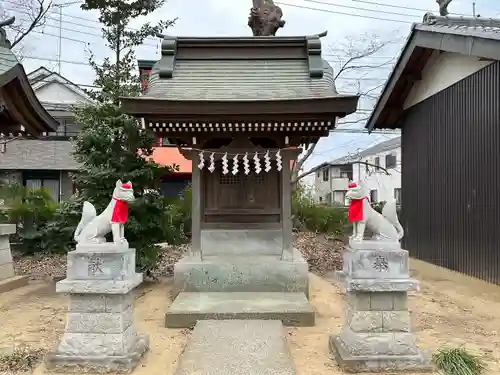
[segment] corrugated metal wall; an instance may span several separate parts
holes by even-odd
[[[402,212],[402,223],[406,232],[403,244],[413,257],[480,278],[500,285],[500,63],[496,62],[409,109],[404,116],[402,135],[402,187],[403,191]]]

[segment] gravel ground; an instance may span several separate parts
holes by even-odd
[[[342,242],[331,238],[326,235],[307,232],[296,233],[294,242],[297,249],[299,249],[309,264],[311,271],[323,276],[330,271],[341,268],[342,260],[341,252],[344,245]],[[17,275],[28,275],[31,280],[57,280],[65,277],[66,271],[66,255],[52,254],[41,254],[39,255],[22,257],[17,255],[14,256],[14,263]],[[187,251],[188,245],[174,246],[166,244],[159,244],[165,250],[157,269],[154,273],[156,277],[172,275],[174,265],[181,256]]]

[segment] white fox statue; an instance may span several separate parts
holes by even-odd
[[[120,180],[118,180],[114,189],[111,201],[102,213],[98,216],[94,206],[89,202],[84,202],[82,212],[82,216],[74,235],[74,239],[78,244],[93,243],[106,243],[105,236],[111,232],[113,237],[113,243],[116,245],[129,245],[124,235],[124,226],[128,217],[128,203],[135,200],[134,193],[131,182],[124,183]]]
[[[389,199],[384,206],[381,214],[373,209],[363,186],[357,183],[351,182],[348,187],[346,198],[350,201],[349,210],[349,221],[353,223],[353,233],[350,239],[357,241],[363,241],[365,229],[368,228],[372,231],[376,240],[396,242],[402,239],[404,235],[404,231],[398,219],[396,208],[396,203],[394,199]]]

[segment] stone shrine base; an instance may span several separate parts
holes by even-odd
[[[133,289],[143,282],[142,274],[135,273],[135,250],[107,243],[103,244],[77,246],[76,250],[68,253],[67,278],[56,284],[56,293],[69,293],[69,305],[64,333],[55,352],[48,355],[45,360],[46,370],[62,373],[84,372],[89,373],[128,373],[132,371],[149,347],[148,336],[138,334],[135,328],[133,309],[135,299]]]
[[[409,371],[414,372],[432,372],[432,368],[430,365],[430,357],[427,357],[421,353],[414,354],[386,355],[388,354],[356,355],[351,354],[340,336],[331,336],[329,340],[329,347],[334,356],[337,363],[345,372],[357,373],[362,372],[405,372]],[[352,342],[348,345],[362,345],[370,342],[370,336],[363,337],[354,337]],[[395,344],[400,345],[396,338],[391,337],[385,344]]]
[[[60,373],[131,373],[142,357],[149,348],[149,340],[147,335],[137,335],[132,346],[123,354],[116,354],[96,355],[98,354],[84,355],[80,354],[76,355],[72,355],[56,353],[51,353],[46,356],[45,363],[45,368],[49,371]],[[116,336],[114,344],[121,346],[123,339]],[[92,343],[84,344],[81,345],[93,345]],[[110,335],[105,335],[109,338]]]
[[[293,292],[304,293],[308,299],[309,293],[309,283],[308,264],[298,250],[294,249],[292,254],[286,252],[283,260],[277,255],[251,255],[229,254],[204,256],[202,261],[199,256],[186,256],[176,263],[174,269],[174,297],[183,292],[278,292],[282,293]]]

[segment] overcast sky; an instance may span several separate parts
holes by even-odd
[[[420,22],[426,11],[439,12],[435,0],[285,0],[276,3],[282,7],[286,24],[278,33],[282,35],[300,35],[315,34],[327,30],[329,35],[323,39],[323,56],[338,70],[338,60],[346,57],[343,48],[347,39],[359,40],[362,35],[377,35],[380,40],[394,42],[377,54],[363,61],[368,64],[379,64],[397,56],[413,22]],[[45,26],[29,36],[23,45],[24,65],[27,72],[42,66],[58,71],[57,62],[60,30],[62,35],[61,74],[77,84],[91,85],[93,80],[92,69],[87,65],[88,51],[92,50],[98,61],[110,54],[101,37],[100,26],[97,13],[81,11],[78,3],[63,7],[62,30],[59,29],[59,8],[54,8]],[[136,20],[132,27],[138,27],[142,22],[178,18],[176,25],[166,31],[167,34],[185,36],[247,36],[252,34],[247,22],[252,0],[169,0],[165,7],[149,17]],[[320,141],[315,153],[308,163],[308,167],[367,147],[391,137],[387,135],[333,133],[329,138]],[[349,72],[336,82],[338,91],[344,93],[355,93],[360,87],[362,91],[382,85],[390,72],[390,65],[375,69]],[[484,17],[500,17],[500,2],[496,0],[476,0],[476,13]],[[145,45],[135,50],[138,59],[159,59],[159,41],[152,38],[147,40]],[[466,15],[473,15],[473,0],[453,0],[449,7],[449,12]],[[367,117],[375,102],[366,99],[359,102],[361,111],[345,121]],[[8,13],[14,14],[20,0],[2,0],[2,5]],[[348,127],[363,128],[363,123],[342,125]],[[27,18],[26,14],[16,13],[21,22]],[[54,0],[58,4],[71,2],[68,0]]]

